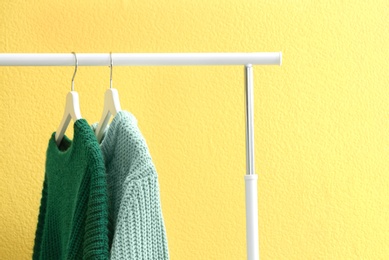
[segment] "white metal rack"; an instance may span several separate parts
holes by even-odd
[[[170,65],[174,66],[179,65],[244,65],[245,71],[245,111],[246,133],[246,166],[245,185],[246,207],[246,224],[247,260],[259,260],[258,215],[257,184],[258,177],[255,173],[254,146],[254,104],[253,81],[253,65],[281,65],[282,61],[282,52],[262,52],[260,53],[140,53],[136,54],[130,53],[112,53],[112,58],[115,62],[115,66],[157,66]],[[0,53],[0,66],[74,66],[74,55],[70,53]],[[110,66],[110,53],[81,53],[77,54],[78,66]]]

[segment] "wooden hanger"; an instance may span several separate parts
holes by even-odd
[[[112,53],[110,53],[110,88],[105,92],[104,101],[104,106],[102,116],[98,124],[97,128],[95,132],[98,142],[100,143],[102,139],[104,132],[105,129],[111,116],[116,116],[116,115],[120,110],[121,112],[121,106],[120,104],[118,91],[114,88],[112,88],[112,70],[113,64]]]
[[[65,132],[69,124],[71,119],[75,122],[77,120],[82,118],[80,110],[78,93],[74,91],[74,80],[77,70],[78,66],[78,62],[76,54],[73,52],[75,59],[76,63],[75,64],[75,69],[72,80],[72,84],[71,91],[67,94],[64,114],[61,122],[55,135],[55,140],[58,147],[63,138]]]

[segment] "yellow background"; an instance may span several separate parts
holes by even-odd
[[[0,52],[98,52],[242,52],[283,51],[283,66],[255,66],[255,153],[258,182],[260,254],[262,259],[389,259],[389,1],[369,1],[248,0],[242,1],[193,0],[175,1],[3,1],[0,10]],[[244,179],[245,170],[244,81],[243,66],[171,67],[149,67],[113,67],[113,85],[119,91],[122,107],[135,115],[148,144],[159,175],[163,213],[166,223],[171,259],[246,259],[245,238]],[[0,67],[0,181],[0,259],[27,259],[31,257],[44,172],[45,154],[48,140],[60,123],[73,71],[73,67]],[[79,93],[82,115],[91,123],[100,120],[104,93],[109,84],[109,67],[79,67],[75,82],[75,90]],[[66,133],[72,137],[72,126]]]

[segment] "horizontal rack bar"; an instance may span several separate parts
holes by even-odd
[[[281,65],[282,61],[282,52],[254,52],[252,53],[112,53],[112,57],[114,66],[149,66],[158,65],[162,66],[187,65],[245,65],[249,64],[256,65]],[[0,53],[0,66],[75,66],[75,56],[71,53]],[[110,53],[76,53],[79,66],[110,66]]]

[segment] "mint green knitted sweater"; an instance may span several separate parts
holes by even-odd
[[[107,176],[108,190],[110,209],[110,217],[112,221],[114,230],[113,238],[113,242],[110,253],[110,259],[115,260],[165,260],[169,259],[167,240],[166,232],[161,207],[157,172],[152,161],[147,145],[138,127],[136,118],[130,113],[126,111],[121,111],[116,115],[108,128],[105,132],[100,146],[104,157]],[[97,123],[91,126],[96,129]]]
[[[83,119],[79,119],[74,124],[74,138],[70,141],[65,135],[58,149],[55,140],[55,133],[53,133],[48,145],[44,180],[41,201],[33,251],[33,260],[41,259],[45,260],[52,259],[58,260],[65,259],[100,259],[105,260],[109,258],[108,207],[107,185],[103,159],[101,151],[96,138],[88,123]]]

